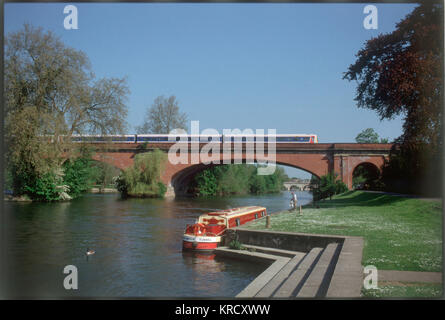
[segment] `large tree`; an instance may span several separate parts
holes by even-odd
[[[14,176],[15,192],[23,192],[24,185],[32,183],[33,179],[60,171],[62,164],[72,149],[70,138],[72,134],[83,134],[90,133],[108,134],[124,132],[127,107],[124,103],[129,92],[125,79],[96,79],[87,56],[82,52],[66,46],[56,35],[49,31],[45,32],[40,28],[24,25],[23,29],[9,34],[5,37],[4,73],[5,93],[5,134],[7,150],[6,163]]]
[[[444,66],[443,41],[444,37],[443,4],[424,3],[417,7],[396,25],[395,31],[368,40],[363,48],[357,54],[357,59],[344,75],[344,79],[357,81],[358,85],[355,99],[359,107],[375,110],[382,119],[391,119],[400,114],[404,117],[403,134],[399,137],[388,162],[383,169],[383,180],[388,190],[401,192],[440,193],[441,187],[440,181],[443,158],[441,154],[443,134],[442,128],[443,104]]]
[[[398,115],[404,115],[403,134],[398,140],[405,144],[429,143],[435,148],[441,146],[441,128],[443,93],[443,58],[443,6],[439,4],[423,4],[417,7],[398,24],[393,32],[380,35],[367,41],[363,49],[358,52],[356,62],[352,64],[344,75],[344,79],[358,81],[356,100],[359,107],[368,108],[376,111],[382,119],[391,119]]]
[[[154,101],[151,107],[147,109],[146,115],[143,124],[136,129],[138,133],[164,134],[168,134],[174,129],[180,129],[187,130],[187,115],[179,110],[179,106],[175,96],[171,96],[167,98],[163,96],[158,96]]]

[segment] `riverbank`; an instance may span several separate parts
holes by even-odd
[[[115,188],[99,188],[95,187],[91,189],[90,188],[89,193],[119,193],[119,191]]]
[[[284,211],[272,215],[271,222],[271,230],[335,235],[362,236],[365,240],[362,265],[373,265],[382,270],[421,271],[442,272],[442,201],[426,201],[418,199],[382,194],[368,193],[360,191],[351,191],[340,195],[334,196],[332,200],[328,200],[317,202],[319,209],[314,208],[310,205],[304,206],[302,215],[298,215],[294,212]],[[264,220],[247,225],[248,229],[265,229]]]
[[[28,195],[24,195],[16,196],[9,194],[5,194],[4,197],[4,201],[21,202],[36,202],[31,199],[30,199]],[[102,188],[92,187],[87,193],[99,194],[118,193],[120,192],[115,188]],[[56,202],[68,201],[66,200],[60,200]]]

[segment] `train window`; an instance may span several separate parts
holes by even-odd
[[[239,226],[240,224],[240,219],[238,218],[234,221],[236,222],[236,226]]]

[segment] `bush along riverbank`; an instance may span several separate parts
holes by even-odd
[[[209,168],[204,170],[196,175],[189,188],[188,192],[196,196],[216,196],[235,195],[256,194],[277,193],[281,191],[283,187],[283,182],[288,178],[283,169],[278,167],[272,175],[257,175],[257,166],[248,164],[237,164],[235,165],[222,165]]]
[[[66,159],[60,167],[50,168],[45,172],[37,174],[19,174],[10,167],[5,170],[5,191],[4,199],[10,201],[31,201],[44,202],[67,201],[78,197],[92,190],[93,186],[99,186],[100,190],[104,188],[112,182],[113,177],[117,175],[118,170],[110,165],[105,163],[93,160],[89,151],[82,150],[77,157]]]
[[[142,153],[135,156],[134,164],[121,172],[121,173],[117,178],[115,183],[117,190],[121,193],[122,197],[134,197],[147,198],[164,197],[167,188],[161,181],[161,175],[164,170],[167,159],[167,155],[159,149],[157,149],[151,152]]]
[[[419,271],[442,272],[442,202],[438,200],[424,200],[413,198],[408,198],[380,193],[371,193],[360,191],[350,191],[333,197],[332,200],[327,200],[316,202],[320,208],[316,209],[309,205],[304,207],[301,215],[296,215],[295,211],[291,212],[287,211],[272,215],[270,230],[295,232],[355,236],[360,236],[364,238],[365,242],[362,265],[373,265],[382,270]],[[265,229],[264,221],[259,221],[248,225],[247,228],[256,229]]]

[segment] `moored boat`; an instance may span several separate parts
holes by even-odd
[[[235,208],[212,212],[201,215],[196,223],[192,225],[187,225],[183,237],[183,249],[187,250],[206,251],[210,251],[215,249],[219,246],[226,231],[228,229],[242,225],[250,221],[263,217],[267,215],[266,208],[259,206],[246,206]]]

